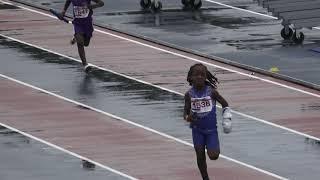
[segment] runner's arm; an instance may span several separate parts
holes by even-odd
[[[184,99],[185,99],[184,112],[184,117],[183,115],[185,121],[191,122],[192,120],[192,116],[190,116],[191,106],[191,99],[189,94],[187,93],[186,92]]]
[[[101,0],[91,0],[96,3],[94,4],[90,4],[88,8],[91,9],[93,9],[104,6],[104,2]]]
[[[65,3],[64,7],[61,13],[62,17],[64,17],[67,10],[71,2],[71,0],[66,0]]]
[[[222,105],[222,108],[228,107],[228,102],[221,96],[217,90],[213,90],[212,97]]]

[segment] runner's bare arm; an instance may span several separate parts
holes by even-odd
[[[64,17],[67,10],[71,2],[71,0],[66,0],[65,3],[64,7],[61,13],[62,17]]]
[[[192,116],[190,116],[191,106],[191,99],[189,94],[187,93],[186,92],[185,96],[184,100],[185,98],[184,113],[184,117],[183,115],[185,121],[191,122],[192,120]]]
[[[222,108],[228,107],[228,102],[221,96],[217,90],[214,90],[212,94],[213,98],[219,102],[222,106]]]
[[[222,118],[223,116],[222,122],[223,132],[226,133],[230,133],[232,130],[232,123],[231,119],[232,117],[231,110],[228,106],[228,104],[226,100],[217,92],[219,91],[214,90],[212,94],[213,98],[215,98],[222,106]]]

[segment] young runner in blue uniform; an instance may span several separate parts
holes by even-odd
[[[205,149],[207,149],[207,154],[211,160],[217,160],[219,156],[220,152],[220,148],[218,134],[217,130],[216,107],[216,100],[222,105],[223,111],[223,120],[222,125],[225,133],[229,133],[231,130],[231,111],[226,100],[219,94],[216,88],[216,85],[218,82],[217,78],[211,74],[203,64],[198,63],[190,67],[190,69],[188,73],[187,80],[192,87],[187,91],[185,95],[184,118],[186,121],[190,122],[190,128],[192,128],[192,134],[194,147],[196,154],[198,167],[202,176],[203,180],[209,180],[206,161]]]
[[[66,0],[64,7],[61,13],[63,18],[70,4],[72,3],[73,7],[73,14],[74,18],[72,22],[74,27],[74,37],[71,42],[72,44],[77,43],[78,51],[81,60],[85,70],[86,72],[88,68],[89,67],[86,58],[84,47],[85,47],[89,46],[90,40],[92,36],[93,30],[93,26],[92,19],[93,9],[104,6],[104,2],[100,0]],[[91,4],[91,1],[95,2],[95,4]]]

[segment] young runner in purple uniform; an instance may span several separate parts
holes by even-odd
[[[184,115],[184,119],[190,123],[190,128],[192,128],[192,134],[194,147],[196,154],[198,167],[202,176],[203,180],[209,180],[206,161],[205,148],[207,149],[207,154],[211,160],[217,160],[219,156],[220,152],[220,148],[218,134],[217,130],[216,107],[216,100],[222,105],[223,109],[223,120],[222,125],[225,133],[229,133],[231,130],[231,111],[226,100],[220,95],[216,89],[217,78],[208,71],[206,67],[202,64],[198,63],[190,67],[190,69],[188,73],[187,80],[192,87],[186,92],[185,96]]]
[[[90,41],[94,29],[93,28],[92,19],[93,9],[104,6],[104,2],[100,0],[66,0],[64,7],[61,13],[63,18],[70,4],[72,3],[73,7],[73,14],[74,18],[72,22],[74,27],[74,37],[71,41],[71,45],[77,42],[78,52],[81,60],[84,67],[85,71],[87,71],[89,66],[88,65],[86,58],[84,47],[90,46],[89,45]],[[91,1],[95,2],[95,4],[91,4]]]

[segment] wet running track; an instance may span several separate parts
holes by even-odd
[[[282,78],[301,83],[320,90],[320,81],[318,77],[318,73],[320,69],[320,53],[311,50],[319,48],[319,41],[320,33],[319,28],[314,30],[304,29],[300,30],[305,34],[305,39],[303,45],[298,45],[284,39],[279,35],[282,28],[281,22],[273,17],[264,9],[258,6],[256,1],[250,0],[221,0],[217,1],[209,0],[203,0],[203,8],[199,11],[192,12],[183,10],[180,0],[162,0],[163,4],[163,12],[156,16],[148,11],[141,11],[139,5],[139,0],[123,0],[118,1],[106,2],[106,6],[95,10],[94,16],[95,22],[101,26],[115,29],[144,38],[169,45],[169,46],[206,56],[246,68],[262,71],[268,73],[272,67],[277,67],[279,70],[276,75]],[[62,9],[64,0],[15,0],[47,8]]]
[[[250,76],[251,72],[224,65],[214,61],[119,34],[122,40],[111,31],[100,29],[103,33],[96,32],[93,47],[87,50],[90,62],[100,67],[88,75],[83,73],[81,65],[71,57],[78,58],[74,48],[67,45],[72,27],[48,17],[20,9],[11,9],[5,8],[0,11],[0,17],[5,17],[6,21],[1,21],[0,31],[1,73],[1,123],[12,127],[65,149],[67,153],[75,152],[78,158],[61,153],[44,152],[38,155],[33,154],[49,147],[35,142],[27,143],[21,151],[27,152],[49,167],[53,163],[66,168],[48,170],[44,173],[36,167],[27,167],[17,162],[22,160],[18,155],[12,157],[12,166],[6,175],[7,179],[14,179],[24,172],[30,171],[33,179],[43,179],[61,175],[62,180],[73,178],[63,175],[70,171],[78,175],[91,173],[90,178],[125,179],[118,171],[128,174],[131,178],[148,179],[198,179],[199,175],[196,167],[194,153],[191,146],[191,132],[182,120],[183,94],[188,87],[184,79],[189,66],[199,60],[207,63],[211,70],[216,71],[221,82],[219,89],[226,96],[235,111],[234,115],[235,125],[234,131],[231,135],[220,134],[223,158],[216,162],[208,162],[210,174],[217,179],[271,179],[275,178],[304,179],[316,179],[319,175],[318,171],[320,154],[319,153],[319,92],[286,82],[256,74],[260,79]],[[3,133],[1,146],[12,143],[19,147],[19,135],[14,133]],[[87,158],[93,162],[102,163],[93,172],[81,168],[81,157]],[[255,169],[227,160],[229,157],[259,168]],[[66,162],[58,161],[63,155],[71,160]],[[38,46],[62,54],[56,54],[33,46]],[[149,44],[142,46],[133,40]],[[2,156],[8,157],[4,148]],[[105,167],[116,169],[116,173]],[[32,159],[25,158],[26,163]]]

